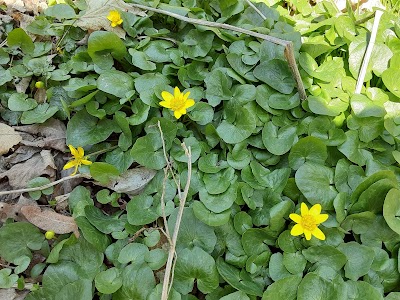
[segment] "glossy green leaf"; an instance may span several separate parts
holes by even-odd
[[[71,144],[77,147],[78,146],[84,147],[84,146],[92,144],[96,144],[103,141],[107,139],[116,128],[114,122],[105,118],[101,120],[88,114],[85,110],[81,110],[74,115],[68,123],[67,128],[67,144]]]
[[[122,285],[122,279],[120,275],[120,271],[116,268],[112,268],[108,269],[97,274],[95,278],[95,283],[96,289],[100,292],[104,294],[111,294],[117,291]]]
[[[19,47],[24,53],[29,54],[33,52],[34,50],[34,44],[28,34],[21,28],[16,28],[14,29],[8,33],[7,39],[7,43],[9,47]]]
[[[97,85],[98,89],[104,92],[111,94],[120,98],[125,97],[125,94],[132,90],[134,81],[133,81],[132,77],[125,73],[120,71],[108,71],[101,74],[100,75],[97,80]]]
[[[299,189],[304,195],[311,204],[321,204],[323,209],[329,210],[333,208],[333,201],[337,194],[338,193],[333,185],[334,181],[334,174],[333,170],[325,166],[313,163],[309,163],[307,162],[300,167],[297,171],[295,175],[296,184]]]

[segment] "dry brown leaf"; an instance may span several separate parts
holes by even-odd
[[[30,205],[21,207],[21,212],[29,222],[33,224],[39,228],[43,230],[49,231],[53,231],[57,234],[64,234],[72,232],[79,237],[78,227],[74,220],[74,218],[72,217],[59,214],[51,210],[41,210],[40,207]]]
[[[37,206],[37,202],[29,198],[27,198],[22,195],[20,195],[18,202],[13,204],[8,203],[0,202],[0,220],[1,222],[5,222],[8,218],[14,219],[16,221],[26,221],[25,217],[21,214],[21,207],[26,206]]]
[[[77,26],[83,29],[95,31],[96,30],[106,29],[108,31],[114,32],[121,38],[125,38],[125,31],[119,26],[115,27],[111,27],[110,22],[107,18],[108,15],[111,10],[125,11],[141,16],[146,16],[146,14],[141,10],[133,7],[126,3],[122,0],[85,0],[87,8],[82,16],[77,20],[76,25]]]
[[[53,156],[49,150],[42,150],[40,153],[36,154],[28,160],[22,163],[17,164],[13,166],[7,171],[0,174],[0,179],[7,177],[9,181],[9,185],[14,189],[25,188],[28,181],[34,178],[45,175],[49,176],[51,180],[55,178],[56,172],[56,167],[54,163]]]
[[[40,152],[39,148],[22,145],[21,145],[10,155],[9,155],[5,158],[4,159],[4,163],[10,166],[23,162],[29,159],[34,155]],[[24,137],[27,134],[23,134]],[[4,171],[6,170],[1,170]]]
[[[47,0],[0,0],[0,4],[5,4],[8,8],[17,10],[23,12],[27,11],[28,12],[34,12],[34,14],[38,14],[38,12],[42,11],[48,7],[47,4]]]
[[[10,149],[14,146],[18,144],[22,141],[22,138],[20,134],[16,132],[13,128],[3,123],[0,123],[0,155],[2,155],[8,153]]]
[[[140,193],[143,189],[152,179],[155,175],[156,171],[142,167],[138,168],[128,170],[106,185],[102,185],[111,189],[119,193],[125,193],[131,195],[136,195]],[[100,184],[96,182],[96,184],[101,185]]]
[[[31,134],[35,136],[33,140],[24,136],[21,144],[41,148],[52,148],[64,152],[66,148],[65,144],[66,142],[66,128],[63,122],[59,120],[51,118],[42,124],[38,124],[23,126],[17,126],[14,128],[18,131],[27,133]],[[40,136],[37,134],[40,133]]]

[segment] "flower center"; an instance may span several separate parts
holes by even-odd
[[[309,231],[312,231],[317,227],[315,219],[312,215],[306,215],[302,217],[302,219],[301,224],[303,228]]]
[[[183,96],[181,95],[175,98],[174,99],[171,104],[171,109],[174,111],[178,111],[182,109],[183,107],[184,109],[184,103],[185,105],[183,98]]]

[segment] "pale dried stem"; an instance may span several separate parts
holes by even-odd
[[[82,178],[82,177],[86,178],[90,178],[89,175],[85,174],[76,174],[76,175],[64,177],[56,181],[52,182],[48,184],[37,187],[21,189],[16,190],[6,191],[0,192],[0,196],[5,195],[16,193],[21,193],[37,191],[43,190],[49,188],[58,184],[65,181],[78,178]]]
[[[251,8],[252,6],[252,10],[253,9],[260,15],[263,20],[265,20],[268,18],[251,2],[250,0],[246,0],[246,1]]]
[[[291,71],[297,86],[298,91],[301,99],[304,100],[307,98],[304,86],[296,63],[294,54],[293,45],[291,41],[284,40],[271,36],[248,30],[238,27],[227,24],[214,22],[203,20],[185,17],[168,11],[138,4],[129,3],[132,6],[144,10],[150,11],[161,14],[167,15],[179,20],[189,23],[198,25],[224,29],[234,31],[265,40],[272,43],[285,47],[285,56],[288,62]]]
[[[175,249],[181,222],[185,205],[185,204],[190,186],[192,169],[191,153],[191,149],[186,147],[186,146],[183,142],[181,145],[183,148],[188,161],[187,160],[188,168],[188,175],[185,187],[183,192],[179,198],[180,202],[172,239],[172,243],[170,245],[168,257],[165,272],[162,291],[162,295],[161,300],[167,300],[170,289],[172,285],[172,280],[174,272],[175,261],[177,261],[173,259],[176,257]],[[178,185],[178,191],[180,188]]]
[[[367,69],[372,53],[376,38],[381,16],[383,15],[383,11],[379,10],[375,11],[375,17],[373,25],[371,32],[371,36],[366,50],[362,65],[360,69],[360,70],[355,90],[355,94],[360,94],[363,86],[364,80],[367,70]]]
[[[178,188],[178,195],[180,198],[180,190],[179,188],[180,184],[181,183],[176,180],[174,173],[172,169],[171,163],[166,152],[166,146],[165,144],[163,132],[160,123],[158,120],[157,125],[159,129],[162,143],[163,154],[167,164],[167,168],[171,173],[172,176],[175,183]]]
[[[168,174],[167,168],[164,168],[164,173],[163,186],[161,198],[161,207],[163,220],[165,228],[166,237],[167,237],[169,243],[171,244],[171,238],[168,226],[167,227],[167,222],[165,210],[165,202],[164,197],[165,199],[166,182]]]

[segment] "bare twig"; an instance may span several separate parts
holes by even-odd
[[[250,7],[251,7],[260,15],[263,20],[265,20],[268,18],[253,4],[250,0],[246,0],[246,1]]]
[[[174,181],[178,189],[178,195],[180,198],[180,191],[179,187],[180,185],[176,178],[172,169],[171,163],[166,152],[166,146],[165,144],[163,132],[160,123],[158,120],[157,125],[159,129],[162,143],[163,154],[167,164],[167,169],[170,171]]]
[[[362,65],[360,69],[360,70],[355,90],[355,94],[360,94],[362,89],[364,80],[367,70],[368,65],[371,57],[379,25],[380,19],[383,14],[382,10],[377,10],[375,13],[375,17],[373,25],[371,32],[371,36],[367,47]]]
[[[172,243],[170,234],[169,229],[167,225],[167,222],[165,210],[165,199],[164,201],[165,196],[166,182],[168,173],[167,168],[164,168],[164,173],[163,186],[161,198],[161,207],[162,215],[164,223],[165,229],[165,234],[168,240],[169,244],[171,244]]]
[[[291,41],[284,40],[271,36],[248,30],[238,27],[227,24],[207,21],[203,20],[185,17],[168,11],[138,4],[130,3],[131,6],[144,10],[146,10],[161,14],[167,15],[182,21],[193,24],[229,30],[249,35],[254,37],[263,39],[269,42],[285,47],[285,56],[287,59],[298,89],[300,97],[303,101],[307,98],[304,86],[296,63],[294,57],[293,45]]]
[[[181,144],[184,150],[188,160],[187,165],[188,163],[188,176],[185,187],[183,192],[179,198],[180,202],[172,239],[172,243],[170,245],[168,257],[165,271],[162,291],[162,295],[161,300],[167,300],[169,291],[171,286],[173,275],[175,262],[174,258],[176,257],[175,249],[181,222],[185,205],[185,204],[190,186],[192,169],[191,153],[191,149],[186,147],[184,143]],[[179,185],[178,188],[179,191]]]
[[[130,243],[134,241],[135,239],[139,237],[141,233],[147,229],[150,229],[147,227],[143,227],[136,232],[135,233],[128,241]]]
[[[84,177],[85,178],[90,178],[88,174],[78,174],[71,176],[67,176],[62,178],[58,180],[42,186],[30,188],[20,189],[16,190],[6,191],[0,192],[0,196],[5,195],[16,193],[21,193],[37,191],[43,190],[58,184],[65,181],[72,179],[80,178]]]

